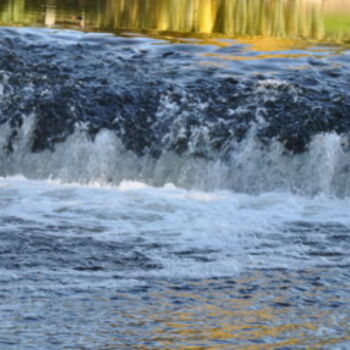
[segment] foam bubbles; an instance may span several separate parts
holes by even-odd
[[[295,269],[338,264],[331,253],[336,252],[345,264],[348,260],[348,241],[335,245],[332,238],[345,236],[350,226],[348,208],[350,204],[348,199],[331,199],[325,196],[310,198],[284,193],[271,192],[255,196],[224,191],[206,192],[180,189],[169,185],[159,188],[150,187],[142,183],[124,182],[118,187],[93,187],[70,184],[66,185],[44,181],[30,181],[20,177],[0,178],[1,199],[1,224],[8,234],[22,235],[26,232],[32,237],[41,238],[49,242],[56,240],[70,245],[76,240],[81,246],[75,254],[84,254],[84,249],[99,252],[101,248],[108,250],[100,254],[102,266],[114,264],[113,254],[121,254],[119,269],[125,279],[142,277],[201,278],[231,276],[253,268],[271,269],[282,268]],[[101,274],[116,273],[107,269]],[[130,264],[135,267],[129,271]],[[67,260],[74,257],[67,255]]]
[[[0,130],[0,150],[1,172],[3,176],[23,175],[32,179],[51,179],[66,183],[77,183],[104,186],[130,186],[137,183],[160,186],[170,183],[182,188],[210,191],[215,190],[227,190],[243,193],[261,193],[275,191],[288,191],[309,195],[325,194],[343,197],[350,194],[350,179],[349,175],[350,155],[344,147],[345,137],[332,133],[317,134],[312,140],[306,152],[299,154],[287,153],[280,142],[272,140],[268,147],[256,140],[253,128],[251,133],[241,144],[236,144],[224,158],[210,159],[195,157],[185,153],[181,155],[165,150],[158,159],[148,154],[141,156],[125,149],[118,137],[111,131],[102,129],[93,139],[83,130],[79,129],[63,142],[56,145],[55,149],[35,153],[29,152],[35,117],[26,118],[13,143],[13,151],[9,152],[4,145],[10,134],[10,129],[4,125]]]

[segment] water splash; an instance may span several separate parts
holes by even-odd
[[[66,40],[58,33],[28,32],[20,37],[16,31],[5,30],[0,33],[3,37],[3,50],[0,56],[1,107],[0,114],[0,156],[2,176],[21,174],[31,178],[52,178],[70,182],[118,184],[123,180],[135,180],[158,186],[170,182],[181,187],[206,190],[225,189],[249,193],[258,193],[277,190],[298,192],[314,195],[322,192],[339,196],[349,196],[349,157],[348,144],[350,99],[348,73],[342,61],[347,54],[340,55],[335,64],[333,58],[308,61],[307,66],[282,70],[274,73],[262,71],[249,74],[235,73],[229,69],[188,65],[189,61],[198,62],[198,57],[189,53],[164,56],[164,49],[142,48],[139,43],[127,47],[117,38],[96,38],[90,41],[78,33]]]

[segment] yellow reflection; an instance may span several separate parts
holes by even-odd
[[[293,44],[293,40],[348,40],[350,36],[350,2],[345,0],[192,0],[76,0],[3,0],[0,5],[0,25],[35,25],[39,24],[51,27],[55,25],[66,27],[85,27],[89,30],[94,30],[116,32],[124,31],[159,36],[166,36],[209,37],[216,36],[235,38],[253,37],[264,38],[288,38]]]
[[[248,289],[244,292],[244,286],[247,280],[237,280],[238,289],[231,290],[209,289],[210,281],[200,281],[191,283],[193,287],[198,287],[202,292],[197,293],[177,291],[171,289],[158,293],[149,294],[150,299],[157,301],[156,309],[152,310],[146,309],[141,312],[143,318],[154,326],[148,331],[144,340],[159,343],[159,348],[170,349],[202,349],[201,344],[206,344],[204,349],[227,349],[231,347],[241,350],[275,349],[281,347],[301,347],[305,349],[321,349],[328,345],[342,343],[350,340],[349,334],[344,334],[340,336],[330,334],[319,337],[319,329],[326,326],[326,321],[332,319],[331,310],[324,311],[316,305],[307,307],[304,312],[296,317],[296,312],[299,308],[288,301],[290,296],[295,292],[291,289],[276,289],[267,294],[271,281],[259,279],[259,289],[252,292]],[[323,288],[315,286],[309,289],[305,290],[305,297],[316,298]],[[288,286],[293,287],[295,281]],[[246,292],[248,298],[244,297]],[[312,292],[313,296],[307,294]]]

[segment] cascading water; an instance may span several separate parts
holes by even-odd
[[[49,41],[45,34],[28,34],[20,36],[16,31],[2,31],[1,80],[1,172],[3,176],[21,174],[34,179],[52,178],[64,181],[85,183],[94,182],[117,184],[124,180],[135,180],[158,186],[170,182],[181,187],[205,190],[224,189],[248,193],[259,193],[278,190],[310,194],[324,193],[347,196],[350,192],[348,137],[350,126],[349,112],[350,108],[349,75],[346,64],[340,63],[348,58],[348,53],[340,54],[337,64],[330,58],[297,61],[294,66],[306,64],[302,67],[287,68],[281,72],[262,72],[252,74],[232,73],[229,68],[202,68],[200,59],[194,55],[191,59],[194,64],[180,68],[183,63],[188,62],[188,54],[166,55],[135,40],[135,49],[126,48],[125,40],[109,37],[93,40],[77,34],[68,40],[52,33]]]

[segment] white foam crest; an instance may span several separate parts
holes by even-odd
[[[125,189],[131,186],[137,187],[136,182],[155,186],[163,186],[169,182],[178,187],[208,191],[223,189],[246,193],[260,193],[274,191],[290,191],[310,195],[324,193],[328,195],[345,196],[350,195],[350,153],[345,151],[343,145],[344,137],[333,133],[317,134],[311,142],[307,151],[300,154],[287,153],[281,143],[272,140],[269,146],[263,146],[255,137],[254,126],[250,135],[238,145],[232,140],[232,149],[228,156],[216,155],[217,159],[207,159],[184,154],[179,155],[171,151],[164,151],[157,160],[148,154],[139,157],[134,153],[125,149],[122,143],[112,131],[101,130],[93,140],[83,130],[78,130],[63,142],[56,144],[54,151],[48,150],[36,153],[30,152],[33,128],[35,124],[35,116],[26,117],[13,142],[13,151],[9,152],[5,147],[11,132],[9,125],[3,125],[0,129],[0,172],[1,176],[20,174],[32,179],[51,179],[66,183],[89,184],[95,186],[120,186]],[[206,142],[204,137],[200,142]]]
[[[286,153],[282,144],[276,141],[271,141],[270,145],[266,148],[262,148],[258,141],[253,137],[248,138],[240,145],[238,150],[234,151],[231,155],[230,166],[232,187],[243,192],[254,193],[258,193],[278,190],[297,192],[312,195],[323,193],[330,195],[337,195],[341,196],[350,194],[348,171],[348,167],[350,164],[350,155],[342,149],[342,136],[333,133],[317,134],[311,142],[307,151],[300,154],[296,154]]]
[[[222,191],[207,193],[199,191],[179,189],[171,185],[158,188],[140,184],[125,183],[119,188],[99,188],[71,185],[61,185],[46,181],[30,181],[20,177],[0,178],[0,196],[1,218],[18,218],[22,219],[4,221],[4,230],[18,232],[19,226],[34,231],[44,229],[46,235],[55,235],[61,237],[89,237],[95,240],[125,242],[163,268],[152,270],[137,270],[128,274],[127,278],[137,278],[141,276],[181,278],[199,278],[229,276],[250,268],[305,268],[332,262],[332,258],[316,257],[308,257],[311,248],[307,240],[315,240],[326,243],[330,234],[337,233],[336,225],[341,225],[338,233],[350,226],[348,211],[349,199],[331,199],[326,197],[308,198],[287,193],[270,192],[256,196]],[[311,227],[310,232],[302,233],[307,226]],[[320,225],[321,231],[313,229],[314,225]],[[62,227],[57,232],[54,227]]]

